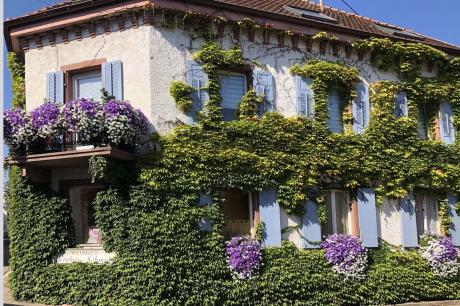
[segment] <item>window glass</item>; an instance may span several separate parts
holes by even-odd
[[[221,88],[220,92],[222,99],[221,103],[224,121],[230,121],[235,120],[239,104],[246,91],[246,80],[245,75],[241,74],[220,74],[219,76]]]
[[[418,236],[426,234],[430,234],[439,235],[438,218],[438,210],[437,203],[434,197],[430,195],[420,195],[416,197],[416,214],[417,232]]]
[[[335,194],[336,211],[336,215],[337,233],[344,234],[348,233],[348,213],[349,209],[347,199],[347,194],[344,192],[340,191],[336,191]]]
[[[322,235],[325,236],[336,233],[343,234],[347,234],[349,231],[348,220],[349,214],[349,210],[347,193],[343,191],[330,191],[326,193],[325,199],[326,201],[327,220],[322,226]]]
[[[90,72],[81,73],[73,75],[73,93],[74,99],[79,98],[84,98],[89,99],[100,100],[101,96],[101,90],[102,86],[101,77],[101,71],[92,71]]]
[[[336,133],[341,133],[343,130],[343,126],[341,109],[340,104],[340,96],[338,92],[334,90],[334,91],[329,92],[328,97],[328,109],[329,113],[328,126],[331,132]]]

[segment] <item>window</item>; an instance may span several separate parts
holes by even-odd
[[[440,234],[438,222],[438,210],[437,203],[434,197],[426,194],[416,196],[416,214],[417,232],[418,236],[425,234],[431,234],[438,235]]]
[[[300,76],[296,76],[296,80],[297,102],[297,116],[303,116],[309,118],[314,118],[314,99],[313,95],[314,95],[313,91],[311,87],[312,80],[309,78],[305,78]]]
[[[334,90],[329,93],[328,98],[328,109],[329,113],[328,126],[331,132],[336,133],[341,133],[343,130],[343,124],[342,119],[340,95],[339,94],[336,90]]]
[[[370,110],[368,86],[361,81],[356,87],[357,95],[355,99],[352,104],[352,109],[354,121],[353,125],[353,129],[356,133],[360,134],[364,133],[365,129],[369,125]]]
[[[72,75],[73,87],[73,99],[82,98],[97,100],[100,100],[101,96],[102,83],[101,78],[101,70],[95,70],[93,71],[85,72]]]
[[[223,121],[231,121],[237,119],[237,112],[240,102],[242,98],[246,92],[247,83],[245,74],[233,73],[220,73],[219,76],[221,88],[220,92],[222,99],[221,106],[222,104]]]
[[[399,118],[404,116],[408,116],[408,103],[407,96],[405,92],[398,92],[395,97],[395,106],[394,113],[397,118]]]
[[[418,108],[418,134],[420,139],[428,139],[428,135],[427,130],[428,130],[427,125],[426,114],[425,109],[423,105],[419,105]]]
[[[326,193],[326,199],[327,221],[322,226],[322,235],[328,235],[337,233],[342,234],[348,234],[350,231],[350,217],[351,219],[349,200],[347,192],[343,191],[330,191]]]
[[[325,22],[333,23],[337,23],[337,20],[334,18],[324,14],[318,11],[310,10],[308,9],[291,6],[285,5],[285,9],[291,13],[295,14],[303,18],[322,21]]]

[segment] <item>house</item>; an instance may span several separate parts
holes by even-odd
[[[239,46],[247,62],[236,70],[218,70],[223,121],[235,120],[239,102],[248,90],[254,89],[265,98],[265,111],[275,111],[286,117],[304,116],[315,119],[314,96],[311,79],[293,75],[289,68],[310,59],[335,62],[340,61],[358,70],[360,80],[356,88],[357,94],[351,110],[354,133],[364,134],[371,119],[370,86],[380,80],[399,81],[400,77],[395,71],[379,69],[372,65],[369,53],[361,54],[351,47],[352,43],[365,38],[373,37],[408,43],[420,43],[446,53],[449,59],[460,55],[460,48],[406,29],[304,0],[255,1],[243,0],[128,0],[73,0],[60,3],[5,22],[6,43],[9,51],[17,54],[25,66],[26,109],[30,110],[40,105],[45,100],[63,104],[78,98],[99,99],[102,87],[117,99],[130,101],[133,107],[141,109],[149,120],[151,131],[165,136],[180,124],[196,124],[196,112],[203,108],[208,97],[206,89],[208,78],[202,66],[192,58],[204,43],[198,16],[207,18],[206,30],[214,34],[222,48],[228,49],[235,45]],[[304,205],[305,214],[301,216],[288,215],[278,203],[275,189],[248,193],[235,189],[223,191],[225,224],[224,235],[246,234],[255,235],[258,221],[265,223],[265,245],[280,246],[282,240],[290,240],[300,248],[316,248],[325,234],[344,233],[359,236],[367,247],[378,247],[379,237],[393,245],[408,248],[417,247],[419,234],[443,234],[437,200],[429,190],[398,199],[386,198],[381,206],[377,205],[375,189],[366,186],[358,187],[355,195],[345,188],[338,186],[327,191],[325,195],[327,222],[320,224],[316,204],[308,200]],[[53,190],[65,192],[70,200],[79,248],[94,249],[104,258],[103,252],[89,234],[98,228],[94,221],[92,203],[100,186],[91,183],[87,170],[89,156],[102,156],[121,161],[134,160],[136,155],[121,148],[81,146],[72,140],[56,152],[41,152],[13,158],[9,163],[21,166],[23,173],[34,181],[47,183]],[[420,117],[419,138],[428,139],[428,129],[436,129],[434,138],[448,145],[456,145],[452,105],[445,100],[439,109],[435,126]],[[193,93],[194,109],[186,113],[177,107],[169,89],[172,80],[185,82],[197,90]],[[327,98],[329,115],[327,123],[332,133],[344,133],[339,91],[330,91]],[[448,202],[451,219],[451,235],[456,245],[460,247],[460,217],[455,212],[455,195],[448,195]],[[408,93],[399,91],[394,98],[396,118],[409,116]],[[430,63],[423,63],[422,76],[435,77],[440,71]],[[83,260],[70,256],[60,262]],[[300,230],[283,231],[291,226]],[[206,204],[206,195],[202,195],[201,202]]]

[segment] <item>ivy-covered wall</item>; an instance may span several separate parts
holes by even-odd
[[[371,122],[365,134],[331,134],[326,125],[327,113],[325,99],[328,88],[340,88],[344,100],[343,111],[354,94],[353,83],[359,75],[366,78],[366,69],[349,67],[351,63],[329,63],[308,60],[301,56],[293,62],[278,49],[266,47],[263,51],[222,48],[216,43],[207,45],[193,57],[203,65],[210,78],[208,109],[200,115],[200,124],[193,126],[178,126],[170,135],[153,137],[160,150],[139,160],[136,167],[94,161],[90,169],[107,184],[96,200],[96,222],[105,235],[104,249],[118,253],[115,262],[107,265],[85,264],[54,265],[50,261],[59,251],[73,244],[73,232],[68,202],[59,195],[46,193],[24,178],[14,169],[8,193],[12,258],[10,283],[15,297],[53,304],[68,303],[82,305],[266,305],[297,304],[301,305],[336,304],[344,305],[393,303],[422,300],[460,299],[460,276],[447,281],[436,277],[415,251],[401,252],[383,248],[370,252],[371,263],[365,280],[347,281],[332,271],[321,250],[299,250],[287,241],[281,248],[266,248],[263,252],[263,264],[258,276],[246,281],[233,281],[224,254],[222,200],[216,191],[227,188],[238,188],[245,191],[258,191],[269,188],[276,188],[279,203],[290,213],[301,215],[301,204],[308,198],[320,204],[324,203],[322,191],[335,184],[354,191],[357,186],[374,187],[380,197],[403,197],[411,190],[432,189],[438,193],[441,200],[447,192],[460,194],[460,145],[446,146],[436,141],[422,141],[417,137],[416,103],[425,103],[433,117],[441,97],[449,99],[458,113],[459,90],[458,65],[444,61],[440,78],[429,80],[421,78],[418,70],[403,68],[416,73],[405,76],[404,82],[382,81],[373,85]],[[317,120],[283,116],[278,113],[269,113],[258,119],[254,114],[254,107],[240,109],[240,121],[221,122],[219,89],[215,73],[218,68],[241,65],[245,59],[257,60],[268,54],[275,64],[284,61],[284,80],[297,74],[314,78]],[[401,89],[407,90],[409,99],[409,117],[396,118],[393,111],[394,94]],[[200,192],[211,195],[213,202],[205,206],[198,206]],[[200,231],[199,223],[205,218],[212,223],[213,232]],[[258,105],[254,97],[248,97],[247,105]],[[394,73],[401,73],[401,68],[390,66]],[[294,95],[293,91],[278,89],[288,95]],[[126,170],[132,170],[132,180],[125,174]],[[283,84],[281,77],[276,84]]]

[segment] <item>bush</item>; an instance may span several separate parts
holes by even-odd
[[[181,81],[172,81],[170,87],[170,93],[179,108],[180,109],[185,112],[189,112],[191,110],[193,102],[192,97],[193,92],[194,93],[195,89],[191,86]]]

